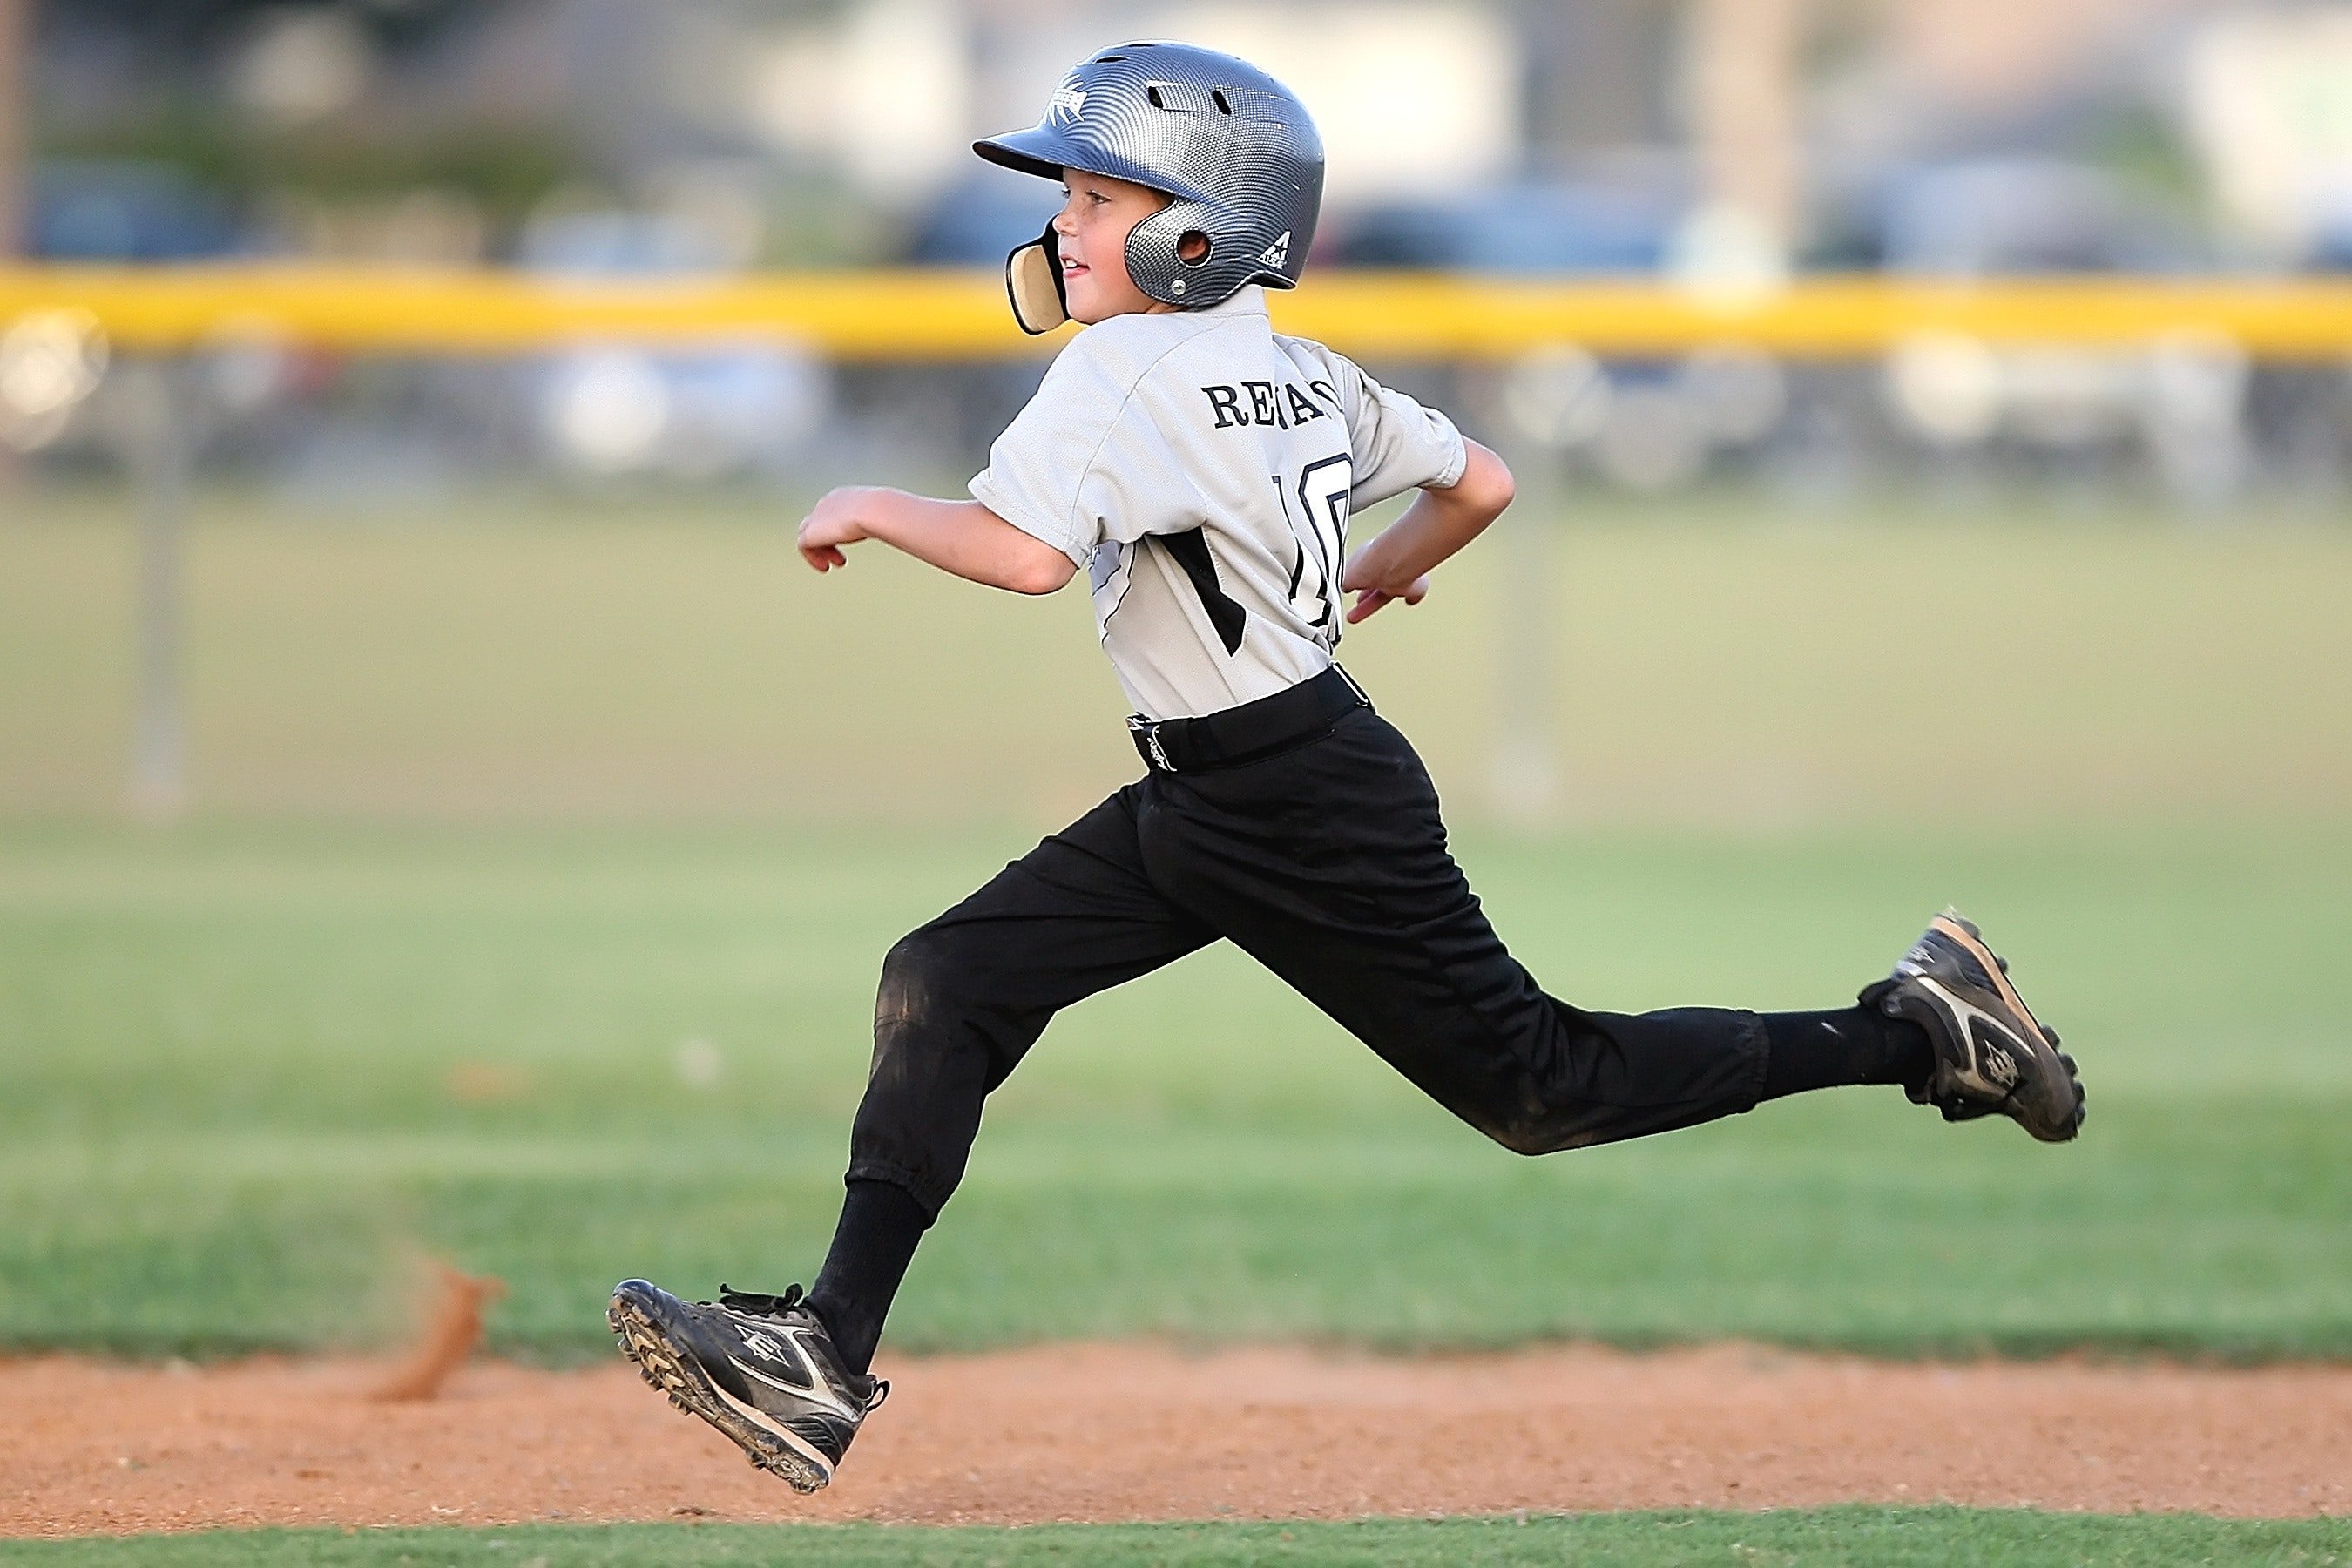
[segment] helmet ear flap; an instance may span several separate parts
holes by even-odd
[[[1136,224],[1127,241],[1126,258],[1130,277],[1141,291],[1162,303],[1183,307],[1214,304],[1232,289],[1215,290],[1202,269],[1214,247],[1216,231],[1227,226],[1228,215],[1205,203],[1178,197]],[[1198,262],[1183,256],[1187,237],[1196,237],[1202,248]]]
[[[1060,262],[1057,234],[1050,222],[1040,237],[1011,251],[1006,261],[1006,281],[1012,310],[1018,325],[1028,334],[1040,336],[1069,321],[1066,282]]]

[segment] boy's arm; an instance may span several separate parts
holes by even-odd
[[[1067,554],[1013,526],[976,500],[940,500],[883,487],[845,487],[827,492],[799,527],[798,549],[809,564],[820,573],[846,564],[843,546],[865,539],[880,540],[935,566],[974,582],[1024,594],[1047,594],[1068,583],[1076,569]]]
[[[1450,489],[1423,489],[1395,522],[1352,554],[1342,575],[1342,590],[1360,595],[1345,617],[1349,624],[1360,622],[1393,600],[1416,605],[1428,590],[1427,574],[1472,541],[1511,503],[1516,487],[1507,468],[1495,453],[1475,441],[1465,441],[1467,458],[1461,479]]]

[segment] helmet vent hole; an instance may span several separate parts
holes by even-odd
[[[1147,99],[1152,108],[1164,110],[1168,107],[1163,99],[1160,88],[1157,85],[1149,85],[1147,89]]]
[[[1205,264],[1210,258],[1213,247],[1212,239],[1205,232],[1196,229],[1184,231],[1177,241],[1177,252],[1180,261],[1188,266],[1198,267]]]
[[[1107,54],[1097,58],[1092,63],[1099,64],[1108,63],[1116,63],[1125,60],[1127,57],[1118,54]]]
[[[1231,105],[1222,89],[1212,89],[1211,98],[1218,112],[1222,114],[1230,115],[1234,112]]]

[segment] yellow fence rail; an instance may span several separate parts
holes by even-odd
[[[595,340],[675,345],[752,340],[791,342],[835,358],[866,360],[987,359],[1038,352],[1059,339],[1025,340],[1010,322],[1000,278],[985,271],[913,270],[643,279],[572,279],[530,273],[255,264],[168,267],[39,267],[0,268],[0,330],[27,312],[65,307],[89,312],[118,349],[168,353],[261,336],[354,352],[503,355]],[[2303,279],[2030,279],[1966,284],[1855,277],[1809,278],[1773,290],[1714,295],[1647,281],[1567,282],[1382,273],[1323,273],[1298,292],[1273,295],[1276,326],[1363,354],[1496,359],[1563,341],[1605,354],[1662,353],[1735,342],[1796,357],[1846,358],[1876,354],[1921,331],[1951,331],[1994,342],[2124,345],[2179,334],[2228,339],[2260,359],[2321,362],[2352,357],[2352,281]]]

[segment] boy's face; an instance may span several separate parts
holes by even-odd
[[[1074,169],[1064,169],[1065,205],[1055,220],[1070,318],[1087,325],[1119,314],[1166,311],[1175,309],[1143,293],[1130,279],[1125,262],[1125,244],[1135,224],[1165,207],[1170,198],[1143,185]]]

